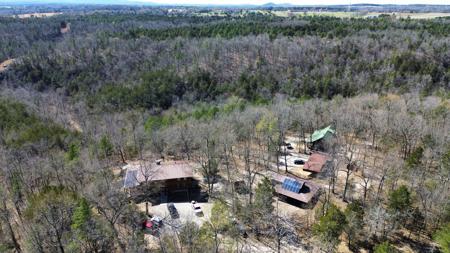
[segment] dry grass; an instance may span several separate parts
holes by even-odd
[[[15,15],[15,17],[23,19],[28,18],[40,18],[49,17],[57,15],[61,15],[63,13],[61,12],[50,12],[48,13],[33,13],[23,14]]]

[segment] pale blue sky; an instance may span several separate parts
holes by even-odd
[[[359,3],[387,4],[433,4],[448,5],[450,4],[450,0],[218,0],[214,1],[208,0],[137,0],[143,2],[147,1],[150,2],[154,2],[164,4],[219,4],[223,5],[228,4],[232,4],[236,5],[241,4],[264,4],[269,2],[278,3],[289,3],[299,5],[323,5],[344,4],[348,4],[351,2],[352,4]]]

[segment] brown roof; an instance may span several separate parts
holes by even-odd
[[[305,164],[303,168],[304,171],[308,171],[317,173],[321,172],[322,169],[328,160],[330,160],[330,158],[328,155],[321,153],[313,153]]]
[[[122,168],[127,170],[125,177],[124,183],[124,187],[131,187],[136,186],[143,182],[148,181],[148,182],[159,181],[182,178],[189,178],[193,177],[193,169],[187,162],[181,161],[164,162],[159,165],[156,164],[156,162],[144,162],[141,161],[137,162],[131,163]]]
[[[275,187],[275,191],[279,194],[295,199],[304,203],[309,203],[311,200],[317,193],[320,188],[319,186],[310,181],[305,180],[298,178],[294,176],[285,176],[280,174],[274,173],[271,174],[272,179],[278,183]],[[297,193],[283,189],[281,184],[285,181],[284,180],[289,178],[294,179],[298,181],[303,182],[304,184],[299,193]]]

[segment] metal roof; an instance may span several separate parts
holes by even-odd
[[[124,183],[124,187],[127,188],[134,187],[138,185],[139,185],[139,181],[138,183],[137,178],[138,171],[136,170],[127,170],[125,177]]]
[[[310,142],[315,142],[325,137],[327,133],[329,133],[334,134],[335,132],[336,131],[331,128],[331,125],[328,126],[328,127],[318,130],[317,130],[311,135]]]
[[[179,161],[165,162],[159,165],[155,162],[140,161],[136,162],[131,162],[122,168],[127,170],[125,177],[124,183],[124,187],[128,188],[136,186],[145,181],[149,182],[160,181],[182,178],[189,178],[193,177],[193,168],[187,163],[183,161]]]
[[[312,182],[307,180],[303,180],[293,176],[287,176],[279,174],[274,172],[270,172],[269,176],[270,175],[273,181],[277,182],[278,184],[274,187],[276,192],[279,194],[295,199],[304,203],[309,203],[318,192],[320,188],[319,187],[319,186]],[[297,193],[282,188],[282,183],[286,179],[293,179],[300,182],[303,182],[303,185],[299,192]]]
[[[314,172],[316,173],[320,173],[322,169],[328,160],[330,160],[330,158],[328,155],[321,153],[316,152],[318,153],[313,153],[305,164],[303,168],[304,171]]]

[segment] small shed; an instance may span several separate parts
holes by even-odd
[[[301,179],[297,177],[293,176],[287,176],[276,173],[272,173],[271,176],[275,191],[278,195],[298,201],[304,204],[312,204],[319,191],[320,187],[314,183],[310,181]]]
[[[309,158],[307,162],[305,164],[303,168],[304,172],[305,171],[316,173],[320,173],[326,165],[331,159],[332,158],[328,155],[324,153],[318,152],[314,152]]]
[[[324,151],[327,149],[326,144],[327,140],[335,136],[335,130],[333,130],[331,125],[330,125],[322,129],[318,130],[316,130],[310,137],[309,144],[309,148],[313,150]]]

